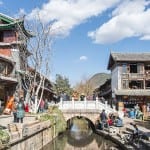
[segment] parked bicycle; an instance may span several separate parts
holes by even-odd
[[[123,140],[125,144],[134,145],[139,146],[140,144],[141,139],[143,138],[143,134],[140,133],[138,128],[136,124],[130,123],[130,126],[131,124],[134,128],[133,133],[129,133],[125,134],[122,136],[122,140]]]
[[[135,134],[129,133],[128,134],[124,134],[121,138],[124,143],[124,144],[133,145],[138,145],[140,142],[143,136],[143,134],[139,134],[136,136],[133,135]]]

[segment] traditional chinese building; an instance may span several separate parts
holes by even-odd
[[[27,59],[31,54],[27,49],[27,42],[29,38],[33,37],[33,35],[29,31],[25,29],[24,24],[24,19],[15,19],[0,13],[0,99],[2,102],[4,106],[8,97],[16,93],[18,94],[18,98],[21,94],[23,96],[25,93],[21,80],[22,80],[22,74],[28,68]],[[44,88],[44,93],[47,95],[51,94],[51,83],[48,79],[44,80],[46,81]]]
[[[31,33],[30,35],[25,29],[23,25],[23,20],[16,20],[3,14],[0,14],[0,99],[5,103],[6,99],[7,101],[8,96],[12,95],[15,91],[18,84],[18,80],[19,78],[17,76],[16,71],[19,70],[23,69],[24,66],[20,64],[24,64],[25,66],[25,59],[28,57],[25,55],[29,54],[27,53],[22,52],[26,50],[25,47],[21,46],[22,44],[26,45],[26,43],[21,37],[19,30],[23,31],[24,36],[31,37]]]
[[[109,58],[108,69],[111,70],[111,83],[112,97],[117,103],[118,108],[122,110],[122,107],[130,108],[134,107],[135,104],[139,104],[141,106],[144,104],[150,103],[150,53],[111,53]]]

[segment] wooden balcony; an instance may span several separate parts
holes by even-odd
[[[125,73],[121,74],[122,79],[144,79],[146,75],[143,73]]]
[[[142,78],[142,80],[145,76],[145,74],[143,73],[130,73],[129,76],[129,78],[133,79],[137,79]]]
[[[15,75],[11,75],[7,76],[9,75],[0,74],[0,81],[1,85],[4,85],[12,83],[17,83],[18,81]]]
[[[150,70],[146,70],[145,73],[146,79],[150,79]]]

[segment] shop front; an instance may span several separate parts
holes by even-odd
[[[137,91],[133,90],[135,91],[121,91],[114,93],[116,94],[116,98],[118,103],[117,104],[118,110],[122,110],[122,108],[131,109],[135,107],[135,105],[137,105],[138,104],[140,108],[141,112],[142,111],[143,105],[148,105],[150,102],[150,90],[135,90]]]
[[[0,87],[0,113],[2,113],[10,96],[14,94],[16,89],[17,81],[16,79],[13,79],[13,81],[11,80],[7,80],[9,79],[5,80],[3,79],[2,81],[2,77],[0,77],[0,84],[1,82]]]

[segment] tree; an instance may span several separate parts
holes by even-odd
[[[59,96],[63,93],[65,92],[68,96],[71,96],[72,92],[72,89],[69,83],[69,79],[64,76],[64,77],[59,74],[57,74],[56,77],[54,89],[55,90],[57,95]]]
[[[93,86],[90,80],[90,78],[88,78],[84,76],[85,77],[82,77],[81,81],[76,84],[74,88],[76,92],[77,91],[80,95],[81,95],[83,92],[85,96],[89,96],[93,94],[93,90],[94,90]]]
[[[25,51],[20,51],[20,58],[22,58],[22,60],[20,60],[20,69],[23,70],[22,78],[20,80],[20,86],[22,86],[25,91],[25,99],[29,104],[31,101],[31,97],[34,98],[34,112],[35,114],[38,110],[38,109],[40,102],[43,97],[44,89],[46,85],[47,82],[49,82],[50,72],[51,49],[53,38],[51,34],[51,23],[43,23],[40,19],[40,17],[36,17],[34,21],[30,22],[27,23],[27,28],[35,35],[29,40],[28,36],[25,35],[23,30],[20,24],[18,24],[19,39],[23,40],[23,44],[19,45],[19,49],[21,49]],[[27,51],[29,55],[31,56],[27,57]]]

